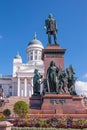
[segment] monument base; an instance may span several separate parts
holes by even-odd
[[[49,65],[50,67],[50,62],[53,61],[54,61],[57,67],[59,67],[61,64],[61,66],[64,71],[64,56],[66,49],[63,49],[58,45],[53,44],[55,45],[52,44],[52,45],[49,44],[46,48],[42,50],[42,59],[44,62],[44,78],[46,78],[46,73],[48,69]]]
[[[43,97],[43,103],[41,107],[41,110],[54,110],[55,112],[55,114],[85,114],[87,113],[87,109],[85,107],[82,99],[83,99],[82,97],[78,96],[74,96],[67,94],[57,94],[59,95],[55,94],[45,94]]]
[[[32,96],[30,99],[30,109],[41,109],[42,99],[41,101],[41,96],[39,95],[37,96]]]
[[[77,119],[77,118],[86,119],[87,119],[87,109],[84,104],[83,99],[83,97],[79,96],[74,96],[67,94],[45,94],[42,99],[41,96],[34,96],[30,98],[30,115],[33,117],[47,118],[60,118],[64,116],[68,117],[70,116]]]

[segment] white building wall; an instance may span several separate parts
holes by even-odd
[[[44,64],[42,60],[41,61],[41,57],[42,53],[41,53],[43,48],[42,43],[38,40],[37,40],[35,36],[35,39],[30,42],[34,41],[33,42],[33,44],[28,45],[27,49],[26,49],[28,60],[26,63],[22,63],[22,59],[20,55],[18,54],[14,57],[13,62],[13,72],[12,76],[0,77],[0,84],[3,88],[5,96],[27,96],[31,97],[31,96],[33,93],[33,81],[34,71],[35,69],[39,69],[39,71],[43,76],[44,72]],[[32,59],[31,56],[31,51],[32,53]]]

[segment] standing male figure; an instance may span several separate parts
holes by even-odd
[[[56,22],[56,20],[52,18],[52,14],[49,14],[48,19],[45,20],[45,24],[44,29],[48,30],[46,32],[48,35],[48,43],[51,44],[51,35],[55,36],[54,37],[54,44],[57,44],[57,38],[56,34],[58,30]]]
[[[34,95],[40,95],[40,91],[41,81],[40,80],[43,76],[39,73],[38,69],[35,69],[34,73],[33,82],[33,87]]]

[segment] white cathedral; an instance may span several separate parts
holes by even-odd
[[[5,97],[6,96],[27,96],[31,97],[31,96],[33,93],[33,81],[34,71],[36,67],[43,76],[44,72],[44,63],[41,57],[42,57],[42,49],[44,48],[41,42],[41,41],[36,38],[36,34],[35,33],[34,38],[32,41],[30,41],[26,49],[27,57],[27,63],[23,63],[22,61],[22,57],[18,54],[13,58],[13,71],[12,76],[1,76],[0,79],[0,90],[3,89]]]

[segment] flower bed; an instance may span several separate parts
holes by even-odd
[[[31,127],[33,128],[23,127],[18,128],[20,127],[15,127],[10,130],[76,130],[76,129],[68,128],[70,129],[66,128],[67,129],[61,128],[57,128],[59,129],[55,128],[39,128]],[[87,130],[87,129],[77,129],[79,130]]]
[[[70,117],[67,118],[65,117],[58,119],[57,118],[53,118],[45,120],[37,118],[33,118],[29,119],[31,118],[25,119],[27,118],[23,119],[17,119],[12,121],[11,123],[12,123],[14,127],[13,126],[12,130],[23,130],[21,129],[25,130],[29,130],[27,129],[31,130],[35,129],[36,130],[40,129],[43,130],[47,129],[48,130],[50,129],[55,130],[59,129],[63,130],[64,129],[68,129],[69,127],[69,130],[72,128],[75,129],[84,129],[82,128],[86,129],[85,128],[87,129],[87,120],[83,119],[78,120],[74,120]]]

